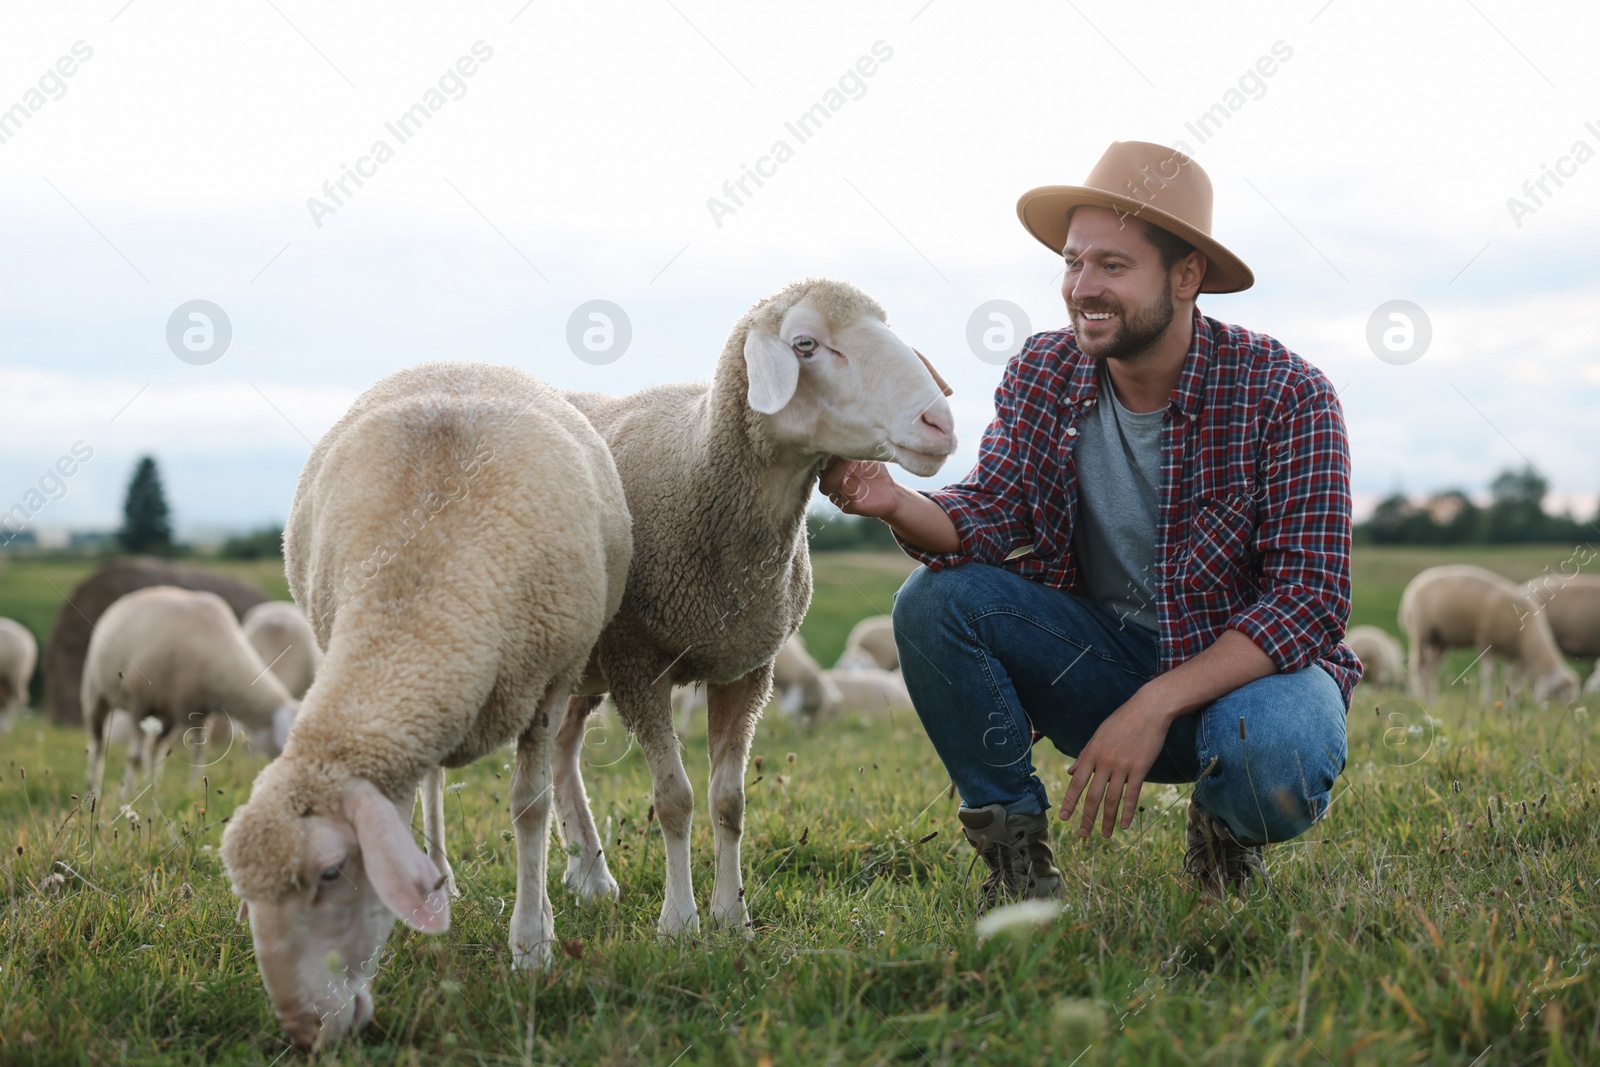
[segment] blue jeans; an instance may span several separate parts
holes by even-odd
[[[904,679],[921,721],[968,808],[1000,803],[1012,814],[1038,814],[1051,807],[1044,785],[1034,772],[1030,727],[1075,758],[1107,718],[1158,672],[1157,636],[1086,599],[981,563],[932,571],[924,567],[912,573],[894,598],[893,623]],[[1316,666],[1256,680],[1175,721],[1146,780],[1155,783],[1195,783],[1193,802],[1203,811],[1225,821],[1241,843],[1280,842],[1301,835],[1324,814],[1346,755],[1346,706],[1333,678]]]

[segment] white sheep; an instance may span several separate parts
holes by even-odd
[[[890,715],[900,712],[914,712],[913,705],[901,673],[873,666],[837,668],[824,672],[825,680],[839,692],[839,711],[870,715]]]
[[[955,448],[950,408],[931,366],[888,328],[883,308],[856,288],[831,280],[799,282],[758,304],[737,323],[720,356],[712,383],[660,385],[627,397],[571,394],[612,448],[633,515],[636,552],[622,608],[601,639],[596,658],[623,719],[645,752],[666,848],[666,891],[658,928],[666,936],[699,929],[691,877],[689,833],[694,801],[672,725],[668,694],[675,683],[707,682],[709,784],[716,862],[709,914],[716,925],[749,931],[739,855],[744,815],[744,773],[755,722],[771,691],[774,660],[809,606],[812,585],[804,516],[819,473],[832,456],[894,460],[917,475],[932,475]],[[584,720],[597,701],[593,696],[572,701],[556,740],[555,770],[558,815],[571,852],[566,883],[584,898],[617,893],[585,797],[579,760]]]
[[[896,670],[900,666],[898,649],[895,641],[891,616],[878,615],[866,617],[855,624],[848,635],[845,648],[835,665],[836,669],[845,668],[875,667],[888,671]]]
[[[247,610],[241,620],[243,632],[263,660],[296,700],[302,699],[314,679],[322,654],[310,625],[298,607],[288,601],[266,601]]]
[[[621,600],[631,552],[631,525],[616,468],[600,435],[560,394],[520,370],[475,362],[423,364],[387,377],[367,391],[313,449],[299,480],[285,533],[285,573],[326,654],[281,756],[262,771],[223,835],[222,851],[234,892],[244,901],[263,981],[282,1024],[300,1048],[334,1040],[372,1018],[370,985],[396,916],[421,933],[441,933],[449,927],[449,866],[443,854],[443,767],[465,765],[516,737],[517,753],[509,793],[518,851],[517,897],[509,926],[514,967],[542,966],[550,961],[555,925],[545,885],[550,797],[548,739],[583,676],[593,646]],[[424,785],[425,855],[409,832],[409,814],[419,785]]]
[[[1411,580],[1403,594],[1397,618],[1408,639],[1410,684],[1414,695],[1430,705],[1435,698],[1438,667],[1447,648],[1468,648],[1477,651],[1480,665],[1480,700],[1488,704],[1493,659],[1505,660],[1509,669],[1533,680],[1533,699],[1541,703],[1552,698],[1570,701],[1578,693],[1577,676],[1565,663],[1543,612],[1516,584],[1483,568],[1462,564],[1428,568]]]
[[[21,624],[9,618],[0,618],[0,737],[9,733],[18,710],[26,705],[28,698],[28,689],[37,661],[37,644],[31,632]]]
[[[207,717],[218,712],[270,738],[272,749],[280,748],[294,714],[295,702],[245,639],[231,607],[216,593],[153,585],[118,598],[97,620],[88,648],[81,683],[81,700],[88,740],[89,791],[100,794],[110,733],[107,722],[113,710],[124,710],[137,725],[154,718],[156,727],[143,731],[140,765],[153,782],[176,729],[188,739],[203,736]]]
[[[1362,681],[1371,685],[1381,687],[1405,688],[1407,677],[1404,650],[1394,637],[1379,627],[1370,625],[1361,625],[1348,629],[1344,641],[1356,654],[1364,668]]]
[[[773,685],[781,706],[786,713],[807,722],[830,717],[838,711],[841,697],[838,690],[827,677],[820,665],[809,652],[801,635],[796,632],[783,644],[774,660]]]
[[[1571,576],[1559,574],[1546,574],[1525,583],[1521,590],[1543,609],[1558,645],[1565,655],[1584,659],[1600,657],[1600,575],[1578,573]]]

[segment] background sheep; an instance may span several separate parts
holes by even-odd
[[[744,808],[744,772],[755,721],[771,690],[774,659],[805,613],[812,589],[804,516],[817,476],[832,456],[893,460],[920,476],[935,473],[955,447],[950,408],[929,366],[887,327],[884,309],[862,292],[837,281],[805,281],[761,302],[738,322],[723,349],[712,383],[663,385],[621,399],[592,394],[570,395],[611,446],[634,519],[635,557],[622,607],[602,638],[596,656],[621,717],[644,749],[665,844],[667,884],[658,930],[667,935],[699,929],[690,870],[689,832],[694,799],[672,727],[668,696],[673,683],[707,682],[710,783],[716,865],[710,908],[713,923],[738,928],[748,927],[739,858]],[[597,699],[573,700],[556,741],[555,777],[560,823],[573,847],[566,882],[583,897],[616,893],[584,795],[579,758],[584,720]]]
[[[1395,638],[1377,626],[1362,625],[1348,629],[1344,642],[1356,653],[1364,668],[1362,681],[1378,687],[1404,688],[1407,680],[1404,650]]]
[[[891,617],[884,615],[866,617],[854,625],[848,636],[845,649],[834,666],[838,668],[873,667],[888,671],[899,669],[899,655],[894,637]]]
[[[84,721],[80,702],[83,665],[94,625],[105,610],[120,597],[139,589],[162,585],[217,593],[228,603],[236,617],[268,597],[252,582],[189,562],[139,557],[109,560],[72,590],[58,612],[45,646],[42,663],[44,678],[44,705],[54,723],[75,728]]]
[[[115,708],[126,711],[136,725],[153,716],[161,729],[143,734],[141,761],[148,776],[154,780],[175,728],[201,736],[208,714],[224,713],[251,730],[270,732],[274,747],[281,745],[294,711],[293,699],[245,639],[231,608],[216,594],[157,585],[123,596],[102,614],[90,642],[82,680],[81,698],[88,741],[90,792],[100,793],[109,734],[107,719]]]
[[[1576,674],[1565,663],[1543,612],[1517,585],[1494,573],[1473,565],[1448,565],[1425,569],[1405,587],[1397,617],[1408,637],[1410,678],[1413,694],[1429,705],[1435,699],[1438,667],[1447,648],[1470,648],[1480,654],[1480,700],[1489,703],[1492,661],[1497,658],[1532,680],[1535,701],[1574,699],[1578,691]]]
[[[285,533],[286,573],[295,601],[302,605],[326,655],[281,756],[263,770],[223,835],[223,855],[234,891],[245,902],[263,980],[281,1022],[301,1048],[363,1026],[372,1016],[370,983],[396,916],[420,932],[441,933],[450,924],[442,827],[443,767],[465,765],[514,737],[519,741],[509,799],[518,843],[517,897],[509,928],[513,962],[520,967],[546,963],[554,936],[553,913],[545,889],[549,788],[548,738],[621,596],[631,553],[630,523],[621,485],[606,446],[589,423],[549,387],[517,369],[474,363],[427,363],[395,374],[369,389],[314,448],[301,475]],[[424,823],[432,858],[418,847],[408,827],[413,797],[426,776]]]
[[[312,682],[322,657],[315,635],[304,615],[293,603],[282,601],[268,601],[246,610],[242,620],[243,632],[262,659],[296,700],[302,699]]]
[[[774,661],[773,684],[783,710],[806,721],[830,717],[839,710],[840,693],[807,649],[801,634],[795,633],[781,647]]]
[[[1557,643],[1563,653],[1569,656],[1586,659],[1600,657],[1600,576],[1579,573],[1569,577],[1562,575],[1545,575],[1525,583],[1521,590],[1537,605],[1541,605]]]
[[[0,618],[0,737],[10,732],[17,710],[28,704],[29,686],[37,659],[37,644],[31,632],[19,623],[9,618]]]
[[[901,673],[876,667],[833,668],[825,673],[825,678],[839,693],[839,707],[841,711],[872,715],[913,712],[913,706]]]

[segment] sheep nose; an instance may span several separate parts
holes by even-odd
[[[953,418],[946,406],[940,405],[922,412],[919,422],[943,435],[949,435],[953,430]]]

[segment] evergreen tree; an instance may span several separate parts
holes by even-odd
[[[170,515],[159,473],[153,456],[145,456],[140,459],[129,485],[124,506],[124,524],[117,537],[125,550],[131,553],[163,553],[171,549]]]

